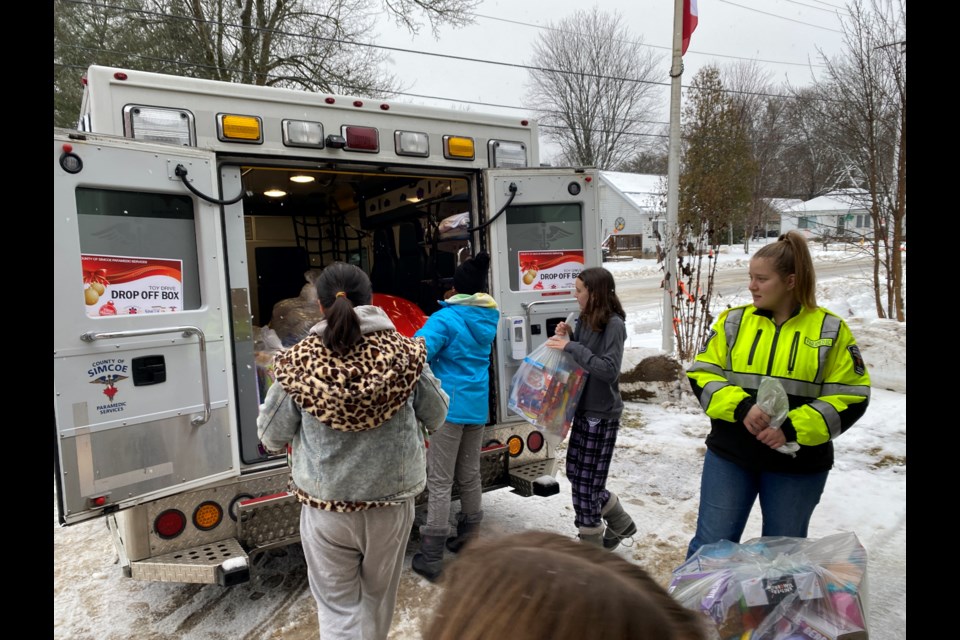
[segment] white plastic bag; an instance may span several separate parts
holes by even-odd
[[[779,428],[786,419],[789,411],[789,401],[786,393],[778,378],[764,377],[761,381],[758,391],[757,404],[770,418],[770,428]],[[799,448],[799,444],[795,442],[787,442],[776,451],[795,457],[795,453]]]
[[[465,234],[470,225],[470,212],[466,211],[448,216],[441,221],[438,226],[438,230],[441,238],[455,237]]]

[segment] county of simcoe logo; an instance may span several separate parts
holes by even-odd
[[[103,392],[112,403],[119,390],[116,386],[117,382],[127,379],[128,366],[123,359],[107,359],[93,363],[87,373],[90,378],[89,382],[92,384],[100,384],[104,386]]]
[[[128,378],[124,376],[113,374],[101,376],[91,381],[91,383],[98,383],[104,385],[103,393],[108,397],[110,401],[113,401],[114,397],[119,391],[115,385],[115,383]]]

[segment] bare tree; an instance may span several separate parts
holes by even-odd
[[[545,138],[560,147],[559,163],[613,169],[637,153],[643,146],[641,136],[650,128],[658,86],[652,80],[662,58],[643,46],[642,38],[633,38],[619,13],[606,13],[595,7],[589,11],[582,10],[549,26],[534,45],[533,65],[539,67],[531,73],[526,104],[538,114]]]
[[[843,23],[846,50],[835,59],[826,59],[826,80],[818,85],[822,96],[830,98],[817,102],[822,122],[833,148],[848,171],[849,181],[866,190],[864,207],[870,211],[873,232],[863,239],[874,259],[873,272],[878,316],[905,320],[901,245],[905,239],[906,201],[906,117],[905,0],[871,0],[868,8],[863,0],[855,0],[846,6],[851,17]]]
[[[94,59],[100,64],[120,66],[127,65],[129,58],[125,51],[133,51],[141,44],[128,26],[128,16],[139,8],[140,0],[117,0],[110,2],[92,0],[88,2],[55,2],[54,8],[54,126],[76,127],[83,87],[81,74]]]
[[[732,228],[741,228],[750,213],[756,169],[745,124],[739,107],[724,87],[718,67],[710,65],[702,68],[693,78],[687,105],[684,109],[683,141],[683,160],[679,181],[678,238],[666,240],[678,243],[677,287],[673,305],[678,357],[685,360],[692,358],[714,319],[710,309],[716,265],[716,253],[722,241],[726,241]]]
[[[786,135],[781,156],[783,168],[778,174],[774,191],[782,196],[808,200],[840,188],[851,187],[844,164],[833,148],[826,130],[828,125],[820,115],[822,111],[819,106],[819,101],[835,99],[825,95],[817,87],[807,87],[799,89],[787,89],[793,98],[785,103]]]
[[[669,143],[668,126],[663,126],[664,134],[651,136],[652,142],[648,143],[647,147],[638,151],[629,159],[620,165],[616,170],[634,173],[666,176],[668,172]]]
[[[460,26],[473,22],[471,11],[480,0],[122,0],[121,9],[93,0],[55,0],[55,57],[71,58],[59,68],[74,78],[89,64],[115,64],[131,68],[228,81],[377,97],[403,90],[398,77],[385,71],[386,53],[372,45],[371,24],[383,13],[414,34],[427,22],[435,34],[442,23]],[[72,103],[79,107],[79,91],[55,73],[55,96],[76,98]],[[95,25],[109,22],[115,28],[96,33],[77,18],[78,13]],[[65,125],[68,117],[65,107],[55,114],[55,124]]]
[[[785,128],[785,100],[776,96],[769,72],[765,70],[755,61],[745,61],[731,64],[723,68],[724,85],[738,114],[741,126],[746,136],[754,166],[751,203],[744,219],[743,237],[744,251],[749,253],[749,242],[756,229],[766,230],[766,221],[770,214],[769,198],[773,197],[776,177],[781,171],[780,158],[784,148]]]

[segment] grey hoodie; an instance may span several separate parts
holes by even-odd
[[[570,341],[564,346],[564,351],[572,355],[575,361],[589,373],[585,386],[577,406],[576,413],[591,417],[607,419],[619,419],[623,410],[623,404],[619,388],[619,380],[626,335],[625,322],[617,315],[612,313],[603,332],[597,333],[579,319]]]

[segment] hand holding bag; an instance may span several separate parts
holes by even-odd
[[[555,446],[563,441],[569,431],[578,400],[582,392],[587,374],[575,361],[571,355],[561,350],[548,347],[544,343],[532,351],[522,362],[512,381],[508,408],[524,418],[542,432],[549,442]]]

